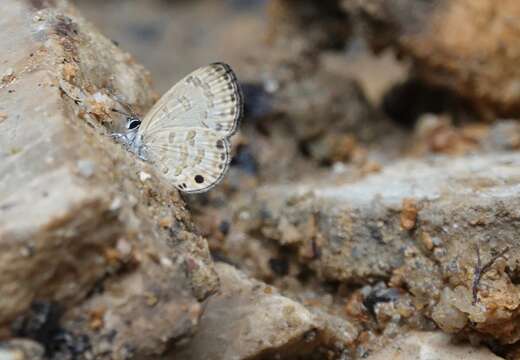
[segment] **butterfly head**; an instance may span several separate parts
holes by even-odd
[[[129,116],[128,118],[127,116],[127,122],[126,127],[129,133],[131,130],[132,132],[137,131],[139,127],[141,124],[141,120],[137,117],[133,116]]]

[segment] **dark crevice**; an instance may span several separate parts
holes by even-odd
[[[436,114],[451,114],[455,123],[460,122],[471,117],[474,113],[470,104],[465,100],[447,88],[429,85],[418,79],[410,79],[405,82],[398,84],[392,88],[385,94],[382,105],[383,111],[397,124],[405,128],[412,128],[420,116],[427,113]]]

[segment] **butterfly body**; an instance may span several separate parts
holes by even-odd
[[[221,181],[228,168],[231,157],[229,139],[236,131],[243,112],[243,97],[236,76],[228,65],[221,63],[216,63],[196,70],[175,85],[155,104],[142,121],[134,116],[127,117],[127,132],[121,135],[121,141],[126,144],[127,148],[144,160],[152,162],[181,191],[193,193],[207,191]]]

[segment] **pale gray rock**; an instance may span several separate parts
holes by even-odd
[[[84,339],[90,345],[77,347],[97,358],[130,359],[161,354],[181,338],[190,336],[196,329],[201,312],[201,302],[218,287],[218,280],[212,266],[205,240],[195,233],[188,213],[176,190],[156,173],[154,168],[141,162],[112,140],[109,134],[124,125],[124,119],[112,113],[109,108],[128,101],[138,112],[147,108],[155,101],[147,72],[88,23],[65,1],[6,0],[2,3],[3,15],[0,20],[0,43],[3,50],[0,56],[0,113],[0,294],[0,333],[5,334],[16,318],[16,332],[24,336],[40,337],[40,328],[45,328],[46,348],[57,348],[53,341],[73,342],[73,338]],[[60,305],[62,317],[49,319],[27,311],[36,300]],[[150,175],[146,182],[141,182],[138,175],[142,170]],[[36,329],[32,316],[41,322]]]
[[[44,350],[42,346],[35,342],[28,340],[15,339],[10,341],[0,342],[0,360],[44,360]]]
[[[368,357],[367,360],[469,360],[497,360],[503,359],[491,353],[488,348],[480,347],[475,347],[465,343],[461,344],[454,343],[452,337],[441,332],[411,332],[396,340],[390,344],[384,349]]]

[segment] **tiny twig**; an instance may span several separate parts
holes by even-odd
[[[474,270],[474,275],[472,287],[472,292],[473,298],[472,305],[476,305],[478,298],[478,289],[480,281],[482,277],[486,272],[490,270],[491,266],[495,263],[498,258],[503,257],[511,248],[508,246],[498,254],[494,256],[483,266],[481,264],[480,250],[478,244],[476,245],[477,259],[477,263]]]
[[[473,299],[472,304],[475,305],[477,301],[478,284],[479,284],[481,276],[481,265],[480,250],[478,244],[476,246],[477,259],[477,263],[474,270],[474,275],[472,287],[472,291]]]

